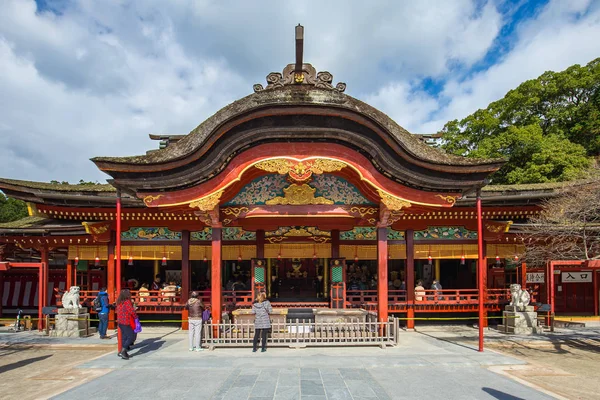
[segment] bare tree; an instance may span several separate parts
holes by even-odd
[[[600,259],[600,181],[583,186],[570,187],[560,196],[549,200],[544,203],[540,214],[531,218],[528,224],[521,229],[520,235],[526,248],[523,260],[534,265],[541,265],[550,260],[587,260]]]

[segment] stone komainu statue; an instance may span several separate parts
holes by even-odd
[[[77,286],[71,286],[68,292],[65,292],[62,297],[62,304],[63,308],[81,308],[80,301],[80,294],[79,296],[80,288]]]
[[[529,305],[531,299],[529,294],[526,290],[522,290],[520,284],[510,284],[511,299],[510,306],[525,307]]]

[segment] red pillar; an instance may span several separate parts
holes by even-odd
[[[115,283],[115,248],[116,238],[115,233],[113,230],[111,233],[111,240],[108,245],[108,256],[106,272],[106,282],[107,292],[109,296],[109,300],[111,303],[116,301],[117,297],[115,291],[116,290]],[[114,308],[110,308],[109,313],[109,318],[108,329],[116,329],[115,312]]]
[[[378,271],[378,283],[377,287],[378,299],[378,319],[381,323],[387,321],[388,317],[388,252],[387,231],[387,227],[379,227],[377,230],[377,249]]]
[[[485,286],[484,275],[486,272],[483,244],[483,226],[482,217],[481,194],[479,189],[477,192],[477,201],[476,205],[477,211],[478,247],[478,266],[477,270],[478,286],[478,296],[479,302],[478,307],[479,313],[478,313],[479,343],[478,349],[481,353],[484,349],[484,331],[483,333],[485,315],[484,304]]]
[[[256,233],[257,256],[257,258],[262,259],[264,259],[265,239],[265,231],[263,230],[257,230]],[[267,282],[271,281],[270,280],[270,277],[268,277]]]
[[[407,299],[407,329],[414,329],[414,307],[415,295],[414,291],[415,285],[414,251],[414,232],[411,228],[405,231],[406,239],[406,269],[405,276]]]
[[[121,271],[121,208],[121,194],[120,190],[117,190],[116,211],[116,246],[115,250],[116,274],[116,289],[117,293],[120,293],[121,289],[122,276]]]
[[[189,296],[191,289],[191,272],[189,256],[190,232],[186,230],[183,230],[182,233],[181,251],[182,257],[182,278],[181,303],[185,304],[189,298]],[[182,312],[182,330],[188,330],[187,312]]]
[[[72,260],[68,260],[66,268],[66,286],[67,290],[72,286],[73,280],[73,262]]]
[[[337,229],[335,229],[331,231],[331,239],[332,243],[331,248],[331,257],[334,258],[339,258],[340,256],[340,231]]]
[[[117,190],[116,211],[116,242],[115,254],[116,274],[116,293],[120,295],[122,278],[121,269],[121,206],[121,194],[120,190]],[[117,329],[118,351],[121,351],[122,347],[122,338],[120,330]]]
[[[597,316],[599,315],[599,288],[598,275],[598,271],[596,270],[592,270],[593,276],[594,296],[593,294],[594,304],[594,315]],[[0,311],[1,313],[1,308]]]
[[[522,263],[521,268],[521,282],[522,290],[526,290],[527,278],[527,268],[526,263]]]
[[[47,247],[43,247],[41,250],[41,268],[39,276],[40,281],[38,303],[38,312],[39,316],[38,327],[39,330],[43,330],[44,326],[41,313],[41,309],[47,306],[48,298],[48,283],[49,275],[48,270],[49,252]]]
[[[213,323],[219,323],[221,319],[222,305],[222,284],[221,280],[222,264],[222,227],[212,227],[212,248],[211,271],[211,311]]]
[[[549,266],[549,285],[550,287],[549,294],[551,314],[551,324],[553,324],[554,315],[555,311],[555,298],[554,277],[554,261],[550,261]]]

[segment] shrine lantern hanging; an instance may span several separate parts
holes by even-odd
[[[161,264],[163,266],[167,266],[167,257],[165,256],[163,256]]]
[[[461,257],[460,265],[465,265],[466,263],[466,259],[464,253]]]
[[[132,266],[134,265],[133,258],[130,254],[128,261],[128,266]]]
[[[97,267],[100,266],[100,259],[97,255],[95,258],[95,263],[93,264]]]
[[[76,256],[74,262],[75,266],[77,266],[79,262],[79,258],[80,257]]]

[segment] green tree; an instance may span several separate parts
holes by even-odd
[[[592,162],[592,157],[600,155],[600,58],[582,67],[576,64],[561,72],[546,72],[536,79],[527,81],[507,93],[503,99],[493,102],[485,109],[479,110],[460,121],[454,120],[447,123],[443,130],[443,148],[450,153],[470,157],[484,158],[503,157],[509,162],[492,177],[494,183],[530,183],[563,181],[582,177]]]
[[[0,191],[0,223],[7,222],[11,222],[28,216],[28,212],[26,203],[22,201],[7,197]]]

